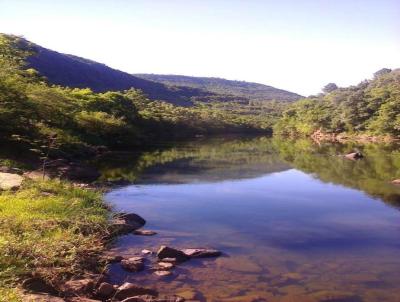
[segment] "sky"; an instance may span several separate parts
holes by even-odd
[[[228,0],[109,0],[0,0],[0,32],[20,35],[37,44],[60,52],[72,54],[97,61],[130,73],[154,73],[220,77],[229,79],[257,82],[307,95],[318,93],[325,84],[333,82],[340,86],[354,85],[367,78],[371,78],[374,72],[384,67],[400,68],[400,0]]]

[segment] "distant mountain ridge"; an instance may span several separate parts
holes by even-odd
[[[119,91],[133,88],[142,90],[150,99],[161,100],[178,105],[189,106],[193,105],[195,101],[204,102],[222,102],[233,101],[243,103],[247,103],[252,100],[263,101],[275,100],[289,102],[298,100],[301,96],[297,94],[265,85],[255,83],[225,80],[226,79],[168,75],[132,74],[111,68],[104,64],[76,56],[57,52],[26,41],[34,53],[27,59],[28,67],[35,69],[52,84],[76,88],[89,88],[96,92]]]
[[[150,80],[171,86],[188,87],[204,90],[219,94],[235,96],[236,97],[259,101],[271,100],[286,101],[295,101],[301,98],[301,95],[267,85],[251,82],[230,80],[214,77],[200,77],[177,75],[145,74],[133,74],[136,76],[148,80]]]

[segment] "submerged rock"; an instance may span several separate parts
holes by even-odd
[[[138,272],[143,270],[144,268],[144,258],[139,256],[135,257],[132,257],[127,259],[123,259],[121,262],[121,266],[126,270],[132,272]]]
[[[158,262],[158,269],[161,270],[172,270],[170,269],[174,268],[174,264],[167,262]]]
[[[172,275],[172,272],[168,270],[158,270],[154,272],[154,274],[160,277],[166,277]]]
[[[157,234],[157,232],[149,230],[136,230],[132,233],[136,235],[147,236],[152,236]]]
[[[151,255],[153,252],[151,250],[147,249],[143,249],[141,252],[142,254],[147,255]]]
[[[12,173],[6,173],[0,172],[0,190],[7,190],[18,189],[21,185],[24,179],[21,175],[16,174]]]
[[[198,248],[189,248],[191,249],[186,249],[182,250],[182,252],[191,258],[200,258],[217,257],[221,255],[222,253],[219,251],[214,249]]]
[[[143,295],[148,295],[153,297],[157,297],[158,296],[158,292],[156,290],[139,286],[136,285],[128,282],[125,283],[119,287],[115,295],[115,299],[123,300],[127,298]]]
[[[183,252],[179,250],[165,246],[161,246],[157,253],[157,257],[160,259],[169,258],[175,258],[177,262],[182,262],[186,261],[190,259],[190,257],[188,256]]]

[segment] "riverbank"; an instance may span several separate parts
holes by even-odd
[[[107,229],[109,210],[103,201],[101,192],[76,187],[72,183],[54,180],[36,181],[25,179],[18,190],[1,191],[0,196],[0,263],[0,301],[9,302],[22,301],[20,290],[15,288],[23,283],[27,287],[33,290],[43,288],[48,292],[57,292],[60,285],[73,276],[83,276],[87,274],[100,273],[104,265],[99,261],[107,240],[108,233]],[[33,281],[30,286],[28,280]]]

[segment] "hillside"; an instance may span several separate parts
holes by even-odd
[[[274,99],[280,101],[295,101],[301,97],[297,94],[260,84],[235,81],[213,78],[203,78],[176,76],[144,75],[134,75],[111,68],[104,64],[76,56],[57,52],[40,46],[22,39],[19,47],[31,49],[31,55],[27,58],[28,66],[36,70],[52,84],[75,88],[89,88],[96,92],[121,91],[133,88],[142,90],[150,99],[166,101],[176,105],[191,106],[195,101],[211,103],[220,102],[233,102],[246,104],[251,100],[263,101]]]
[[[177,75],[144,74],[143,74],[135,74],[135,76],[145,79],[165,84],[170,86],[189,87],[209,91],[221,95],[228,95],[243,99],[255,101],[277,100],[280,101],[295,101],[301,98],[303,96],[284,90],[275,88],[267,85],[256,83],[241,81],[228,80],[220,78],[210,77],[197,77]]]
[[[332,83],[325,86],[323,94],[298,101],[290,105],[283,114],[282,118],[275,124],[274,133],[292,136],[307,136],[314,135],[331,137],[332,138],[339,134],[353,135],[366,134],[376,136],[381,136],[386,135],[399,138],[400,134],[400,69],[391,70],[384,68],[375,73],[371,80],[366,80],[357,85],[344,88],[340,88]]]

